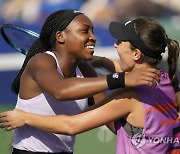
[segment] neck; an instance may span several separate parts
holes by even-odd
[[[78,61],[74,58],[70,57],[72,56],[64,55],[60,54],[56,52],[54,52],[56,55],[59,65],[61,68],[63,74],[65,78],[75,77],[76,75],[76,70]]]
[[[152,66],[147,63],[143,63],[139,64],[137,62],[133,69],[134,70],[140,68],[152,68],[154,66]]]

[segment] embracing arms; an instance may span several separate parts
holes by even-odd
[[[114,73],[115,72],[122,72],[122,71],[119,64],[117,60],[112,60],[108,58],[99,56],[93,56],[93,58],[90,62],[92,66],[96,68],[100,68],[100,67],[105,69],[109,71],[110,72]]]
[[[0,113],[0,127],[2,128],[6,128],[7,130],[11,130],[15,128],[20,127],[24,125],[28,125],[43,129],[44,130],[51,132],[71,135],[78,134],[85,131],[101,126],[105,124],[116,120],[128,115],[132,113],[135,108],[135,99],[130,97],[128,93],[124,93],[118,90],[116,90],[102,101],[93,107],[93,110],[88,111],[83,113],[71,116],[64,115],[50,116],[43,116],[29,113],[19,110],[8,111],[3,113]],[[119,96],[119,94],[120,93],[123,95]]]
[[[70,78],[65,78],[58,73],[56,69],[56,63],[54,59],[50,56],[45,54],[40,54],[42,55],[38,55],[29,62],[32,63],[31,67],[27,66],[28,72],[31,73],[32,79],[35,80],[38,86],[42,91],[47,92],[58,100],[79,99],[92,96],[93,95],[106,90],[109,89],[107,82],[107,77],[96,77],[78,78],[74,77]],[[142,68],[140,69],[136,69],[136,70],[129,73],[125,73],[125,81],[124,81],[126,86],[135,86],[144,84],[145,85],[152,86],[155,82],[155,80],[159,81],[159,77],[160,73],[159,71],[153,68]],[[23,90],[26,91],[26,89]]]

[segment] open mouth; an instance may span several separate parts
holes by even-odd
[[[86,48],[93,50],[94,50],[95,46],[93,45],[87,45]]]

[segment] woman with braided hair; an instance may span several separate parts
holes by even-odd
[[[40,33],[39,39],[33,43],[27,55],[23,65],[12,85],[13,91],[18,95],[16,109],[22,110],[36,114],[49,116],[53,116],[61,114],[70,115],[78,114],[87,108],[89,104],[93,104],[105,95],[99,93],[109,89],[124,88],[125,86],[149,85],[150,87],[154,85],[155,80],[159,81],[158,79],[159,71],[154,68],[141,68],[128,73],[121,72],[123,73],[110,74],[104,77],[96,77],[96,73],[87,62],[93,58],[94,49],[96,41],[96,38],[93,32],[93,27],[90,19],[81,12],[70,10],[61,10],[51,14],[45,22]],[[22,127],[14,130],[13,154],[36,153],[55,153],[64,154],[73,153],[73,148],[75,140],[75,136],[64,135],[51,133],[31,126],[26,125]],[[8,131],[13,128],[7,128]],[[57,122],[54,126],[60,122]],[[42,122],[38,120],[37,122]]]
[[[122,70],[129,72],[134,71],[140,68],[156,68],[160,69],[161,74],[160,79],[160,83],[153,87],[149,87],[145,85],[136,86],[132,88],[128,87],[114,90],[111,93],[98,103],[89,108],[88,111],[75,115],[69,115],[65,114],[61,115],[49,115],[44,116],[43,113],[34,114],[26,109],[18,110],[19,108],[12,111],[8,111],[0,114],[1,127],[10,130],[15,129],[20,130],[32,126],[39,128],[35,131],[40,131],[40,129],[54,133],[59,133],[67,135],[74,135],[100,126],[108,123],[111,124],[111,130],[117,134],[116,154],[140,154],[150,154],[154,153],[167,154],[175,154],[180,152],[179,140],[180,142],[179,134],[180,122],[178,116],[178,103],[176,97],[179,92],[179,82],[177,76],[177,65],[180,49],[178,42],[168,38],[163,27],[153,19],[145,17],[140,17],[124,24],[115,22],[112,22],[109,27],[110,33],[117,41],[114,45],[119,55],[120,59],[119,63]],[[162,53],[166,52],[166,46],[168,50],[168,63],[169,69],[166,71],[158,67],[158,63],[162,60]],[[113,82],[110,78],[107,82]],[[112,76],[118,76],[118,73]],[[59,43],[63,40],[59,39]],[[57,34],[56,35],[56,39],[58,39]]]

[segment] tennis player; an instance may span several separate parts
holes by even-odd
[[[93,32],[93,26],[89,18],[83,14],[83,13],[71,10],[61,10],[51,14],[45,22],[42,28],[39,39],[33,44],[27,55],[22,67],[13,84],[12,88],[17,95],[18,95],[16,109],[22,110],[36,114],[55,117],[55,119],[49,120],[44,117],[40,120],[34,120],[35,124],[44,125],[44,122],[49,126],[45,127],[55,133],[51,133],[28,125],[15,129],[14,133],[13,154],[35,153],[51,153],[68,154],[73,153],[73,147],[75,142],[75,138],[74,134],[103,124],[104,122],[114,120],[114,116],[111,112],[114,108],[114,107],[105,113],[110,113],[105,116],[103,112],[98,112],[101,116],[91,118],[92,113],[86,118],[81,118],[75,122],[82,128],[77,131],[72,124],[75,132],[69,132],[69,122],[58,121],[54,120],[59,118],[54,116],[62,114],[71,116],[79,113],[88,108],[89,104],[93,104],[105,96],[102,94],[94,95],[109,89],[123,88],[126,86],[135,86],[144,84],[150,86],[154,86],[155,79],[158,80],[159,71],[157,69],[143,65],[144,67],[138,68],[133,71],[127,70],[122,67],[125,71],[129,71],[129,73],[120,73],[110,74],[105,77],[95,77],[96,75],[91,66],[86,62],[93,58],[94,49],[96,41],[96,38]],[[129,101],[123,103],[123,111],[114,112],[118,118],[120,114],[126,113],[129,106]],[[12,129],[19,125],[18,123],[14,126],[8,121],[7,123],[9,127],[8,130]],[[111,105],[115,105],[120,104],[118,96],[114,103],[108,103]],[[126,94],[122,91],[122,97],[123,96],[129,98],[131,93]],[[86,128],[82,127],[81,123],[83,120],[85,123]],[[131,67],[135,66],[136,62],[137,61],[131,62]],[[108,118],[101,121],[100,117],[108,117]],[[55,131],[61,128],[65,130],[59,131]],[[138,125],[142,127],[142,122]],[[93,120],[94,124],[90,126]],[[127,45],[122,48],[126,49]],[[89,121],[89,125],[85,121]],[[65,134],[57,134],[57,132]],[[22,124],[25,122],[22,119]],[[98,111],[102,109],[99,107]],[[52,130],[48,127],[54,128]],[[108,97],[111,98],[112,94]],[[64,125],[59,127],[60,124]],[[134,125],[137,123],[131,123]],[[121,90],[119,90],[118,95]]]
[[[116,154],[140,154],[150,154],[155,153],[166,154],[168,153],[179,154],[180,150],[179,141],[180,141],[179,134],[180,122],[178,118],[178,107],[175,100],[177,92],[179,92],[179,84],[176,72],[177,66],[177,62],[180,50],[178,42],[168,38],[163,27],[153,19],[145,17],[140,17],[125,24],[114,22],[110,24],[110,34],[118,40],[114,45],[121,59],[120,64],[122,70],[130,72],[142,67],[151,68],[157,67],[162,58],[161,54],[166,52],[165,48],[168,47],[168,62],[169,68],[168,72],[159,68],[161,72],[160,81],[157,86],[152,88],[143,85],[132,88],[119,89],[115,90],[103,100],[92,107],[90,111],[75,115],[69,115],[46,116],[34,114],[19,110],[5,112],[0,114],[1,123],[1,127],[11,130],[15,128],[22,129],[32,126],[46,131],[68,135],[74,135],[100,126],[110,122],[114,122],[114,126],[112,129],[117,135]]]

